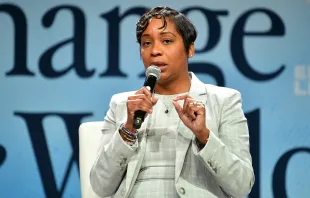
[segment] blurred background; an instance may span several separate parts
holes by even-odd
[[[309,179],[310,173],[310,0],[262,0],[250,1],[210,0],[148,1],[138,0],[126,1],[82,0],[70,1],[56,0],[52,1],[24,0],[0,1],[0,169],[0,198],[26,197],[33,198],[49,197],[54,198],[80,197],[80,191],[78,157],[78,127],[82,122],[103,120],[111,97],[115,93],[139,89],[143,83],[144,68],[139,55],[139,46],[136,41],[135,32],[135,25],[140,16],[148,9],[160,5],[169,6],[185,13],[197,27],[196,55],[190,59],[190,70],[195,72],[203,82],[237,89],[242,93],[243,107],[249,122],[251,142],[251,150],[256,179],[250,198],[305,198],[310,197]]]

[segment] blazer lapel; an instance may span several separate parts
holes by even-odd
[[[175,178],[176,183],[178,179],[182,170],[182,169],[187,151],[190,146],[191,141],[195,139],[195,136],[191,130],[183,124],[183,123],[180,119],[179,125],[177,131],[178,133],[176,141],[176,146],[175,177]],[[199,80],[193,73],[190,73],[191,77],[192,77],[191,86],[189,93],[190,96],[196,100],[204,103],[204,105],[207,105],[206,89],[205,84],[200,81]]]
[[[175,181],[177,181],[181,172],[185,156],[189,146],[192,138],[193,138],[193,134],[180,120],[178,128],[178,132],[176,140],[176,149],[175,168]]]
[[[126,197],[128,196],[134,184],[140,170],[141,165],[143,160],[146,148],[146,128],[148,123],[149,117],[150,116],[146,117],[144,122],[139,130],[139,146],[137,149],[136,153],[137,153],[130,161],[127,166],[126,181]]]

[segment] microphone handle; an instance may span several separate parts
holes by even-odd
[[[134,117],[133,128],[138,129],[139,129],[144,121],[144,120],[146,113],[145,111],[137,110],[134,115]],[[157,79],[155,76],[151,75],[147,77],[144,83],[144,86],[148,88],[152,94],[153,94]]]

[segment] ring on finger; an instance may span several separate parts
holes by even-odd
[[[193,101],[195,102],[191,102],[190,105],[196,106],[201,105],[204,107],[205,107],[204,103],[199,101]]]

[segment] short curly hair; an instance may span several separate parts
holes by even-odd
[[[166,17],[167,17],[172,21],[175,23],[176,31],[180,34],[183,39],[184,46],[187,53],[189,53],[189,49],[191,44],[196,40],[197,36],[197,31],[195,27],[189,19],[183,14],[179,12],[178,11],[168,7],[159,6],[154,8],[153,8],[144,14],[137,23],[136,26],[136,33],[137,41],[140,45],[141,47],[141,36],[148,26],[151,18],[163,19],[163,26],[160,28],[166,28],[167,24]]]

